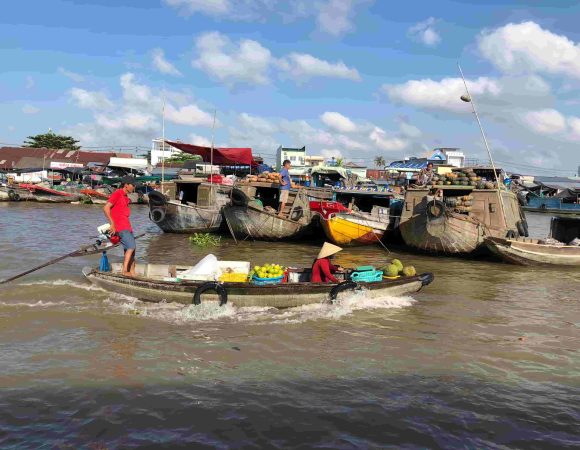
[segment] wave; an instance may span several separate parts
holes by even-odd
[[[396,297],[392,296],[385,296],[377,298],[369,298],[364,290],[343,297],[332,304],[314,304],[280,310],[272,307],[236,307],[230,304],[221,306],[216,302],[209,302],[198,305],[190,305],[184,306],[178,303],[152,303],[142,302],[135,298],[116,294],[106,300],[107,304],[118,313],[149,318],[179,325],[198,322],[223,321],[250,322],[254,324],[285,324],[300,323],[316,320],[337,320],[361,310],[390,309],[398,309],[411,306],[417,301],[409,296]]]
[[[71,305],[71,303],[62,301],[56,302],[39,300],[39,301],[33,303],[21,302],[0,302],[0,306],[15,307],[29,307],[33,308],[38,307],[43,308],[66,305]]]
[[[40,285],[55,286],[67,286],[88,291],[93,291],[108,292],[101,288],[91,284],[85,283],[80,283],[72,280],[62,279],[58,279],[56,280],[46,280],[34,281],[26,283],[19,283],[19,286],[36,286]]]

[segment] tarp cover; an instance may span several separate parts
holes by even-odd
[[[242,165],[255,166],[256,164],[252,157],[252,148],[213,148],[213,163],[217,165]],[[204,162],[211,162],[211,148],[178,142],[166,141],[166,143],[186,153],[201,156]]]

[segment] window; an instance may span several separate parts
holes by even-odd
[[[297,157],[295,156],[291,156],[290,159],[290,161],[295,162],[297,159]]]

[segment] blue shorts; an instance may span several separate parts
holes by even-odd
[[[132,249],[136,249],[136,241],[132,231],[127,230],[123,230],[119,232],[118,232],[121,242],[125,251]]]

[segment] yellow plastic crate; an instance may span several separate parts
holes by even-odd
[[[219,281],[224,282],[247,282],[248,280],[248,275],[243,273],[223,273],[218,279]]]

